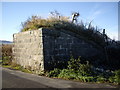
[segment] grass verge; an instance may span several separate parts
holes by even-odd
[[[2,65],[2,67],[8,68],[13,70],[17,70],[27,73],[32,73],[30,74],[34,73],[30,70],[26,69],[19,65],[14,66],[10,65]]]

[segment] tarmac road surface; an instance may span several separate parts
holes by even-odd
[[[33,74],[25,73],[20,71],[12,70],[6,68],[2,68],[2,88],[45,88],[49,90],[52,90],[54,88],[56,90],[63,89],[67,90],[66,89],[68,90],[69,89],[71,90],[73,87],[73,90],[75,90],[75,88],[104,88],[101,90],[119,90],[118,86],[107,84],[102,84],[84,83],[72,81],[59,79],[55,79],[42,76],[40,76]]]

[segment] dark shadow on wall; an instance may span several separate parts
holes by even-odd
[[[83,63],[87,61],[88,61],[92,64],[96,66],[101,65],[101,63],[105,63],[103,62],[105,58],[105,57],[104,53],[102,49],[97,47],[97,46],[90,43],[84,41],[83,39],[79,38],[78,37],[78,36],[73,33],[72,33],[68,31],[66,32],[63,30],[60,31],[52,29],[51,30],[47,29],[42,29],[43,39],[43,46],[44,62],[44,66],[45,70],[50,70],[55,68],[59,68],[62,69],[67,67],[67,63],[69,59],[70,61],[71,56],[72,56],[77,59],[80,55],[81,57],[81,59]]]

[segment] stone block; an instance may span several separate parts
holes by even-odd
[[[57,60],[68,60],[70,56],[70,55],[74,55],[76,57],[83,55],[89,56],[96,55],[98,53],[97,49],[93,48],[92,45],[79,38],[76,37],[75,34],[72,33],[68,31],[64,32],[65,31],[52,30],[44,29],[40,28],[39,30],[35,30],[23,32],[18,33],[13,35],[14,48],[13,49],[14,61],[23,66],[24,67],[29,67],[29,66],[34,70],[39,70],[35,72],[38,72],[46,69],[48,65],[50,64],[46,63],[56,59]]]

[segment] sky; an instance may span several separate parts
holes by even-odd
[[[75,11],[80,13],[79,20],[83,20],[84,23],[88,23],[92,21],[92,25],[94,26],[98,26],[98,28],[102,29],[106,29],[106,31],[107,35],[113,39],[118,39],[118,2],[2,2],[2,6],[0,2],[0,4],[2,11],[2,21],[2,28],[0,28],[1,30],[0,40],[6,40],[13,41],[13,34],[16,33],[20,32],[21,26],[21,22],[23,22],[27,20],[28,18],[29,17],[33,15],[38,15],[44,18],[46,18],[51,14],[48,14],[52,11],[56,10],[64,16],[68,16],[71,17],[71,13]]]

